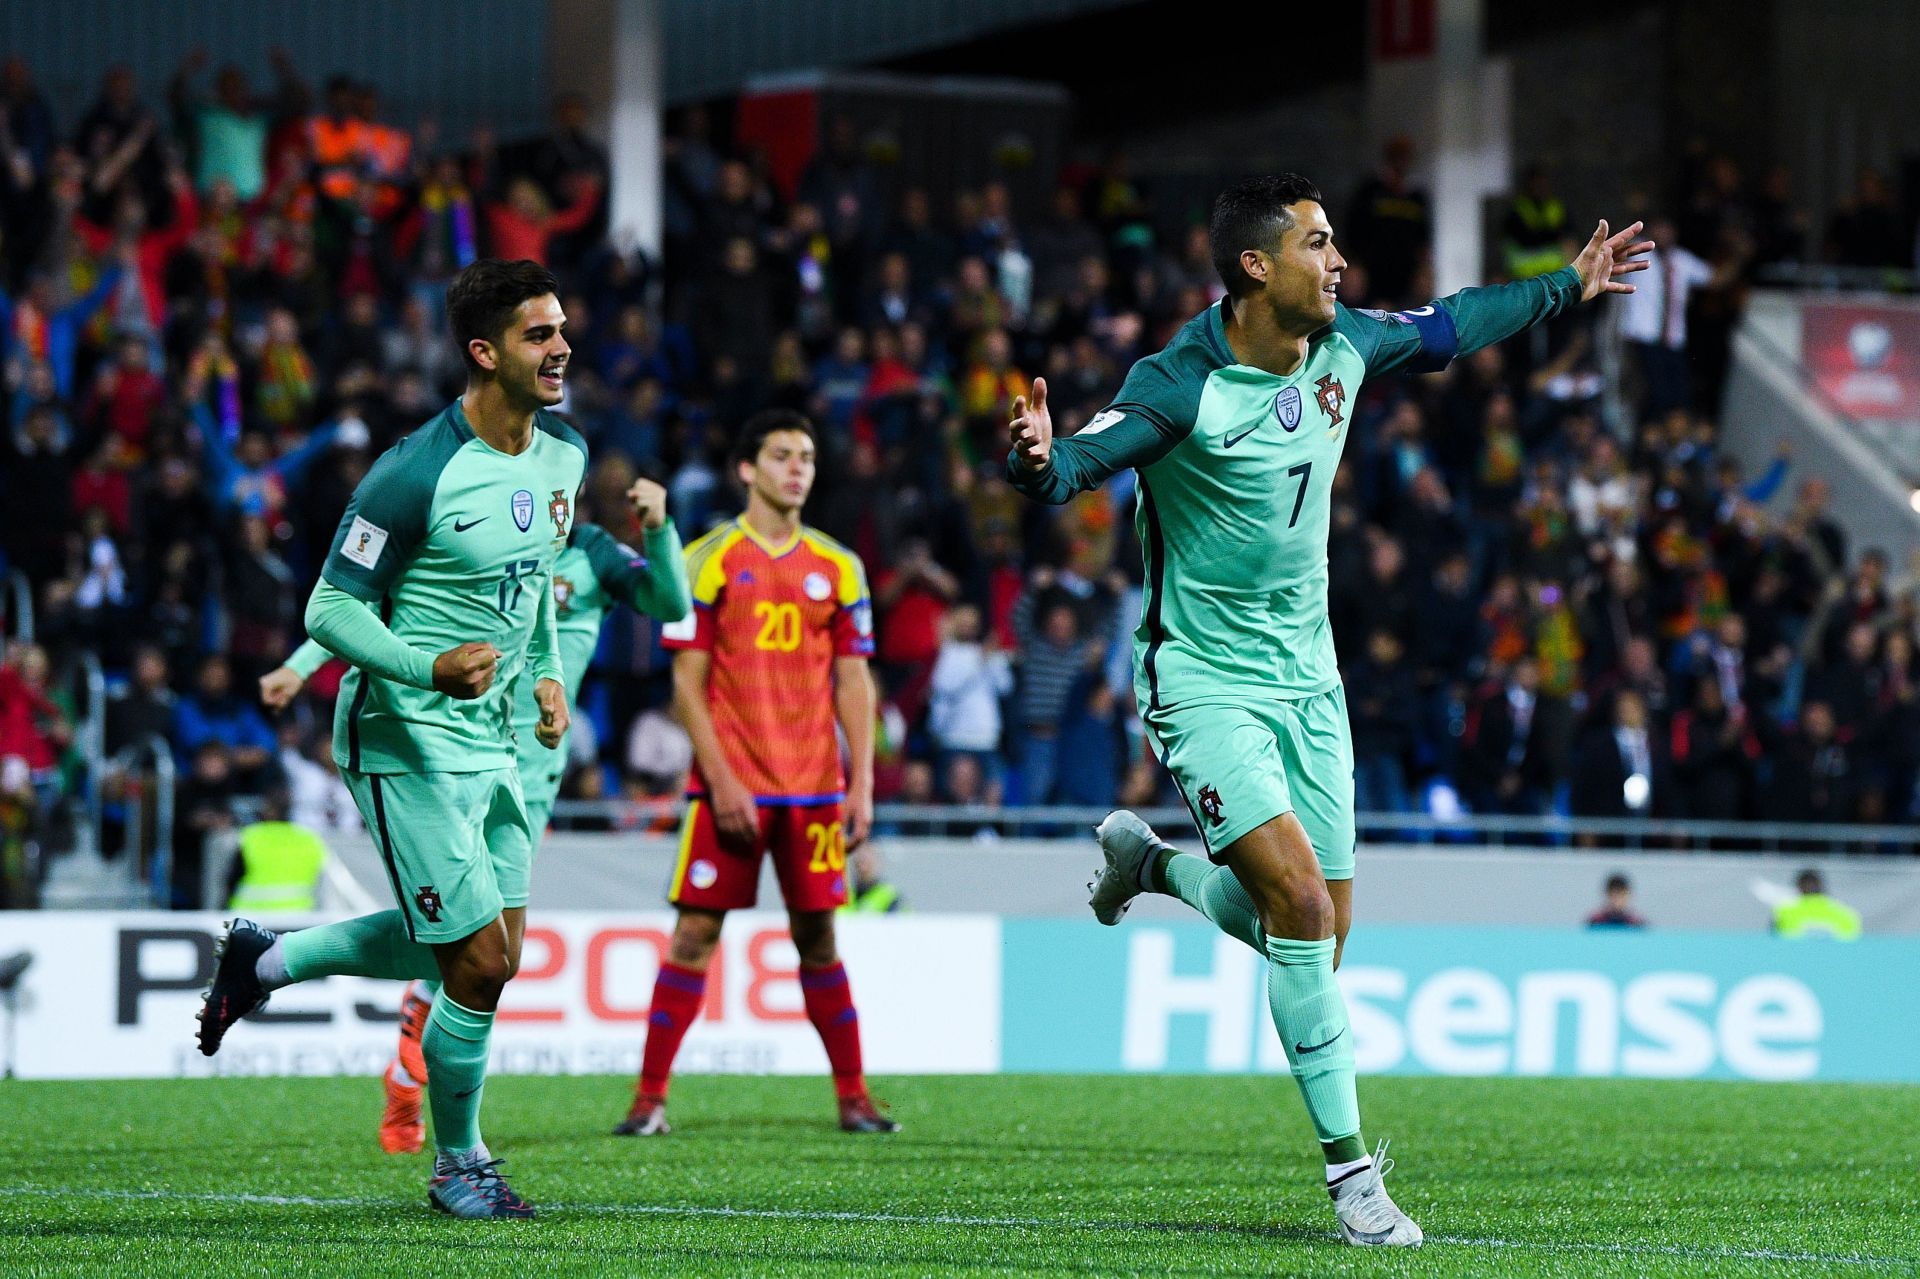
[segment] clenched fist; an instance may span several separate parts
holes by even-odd
[[[644,529],[650,530],[662,527],[666,518],[667,492],[661,484],[646,478],[635,479],[627,493],[627,497],[637,518]]]
[[[491,644],[472,641],[437,655],[433,665],[433,685],[436,690],[456,700],[473,700],[485,694],[493,682],[500,655]]]
[[[534,691],[535,699],[540,711],[540,719],[535,731],[536,739],[548,749],[557,749],[570,726],[570,713],[563,684],[551,679],[542,679],[536,683]]]

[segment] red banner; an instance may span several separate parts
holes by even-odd
[[[1374,59],[1383,61],[1431,57],[1435,51],[1435,0],[1374,0],[1372,32]]]
[[[1803,360],[1823,392],[1847,415],[1859,418],[1907,420],[1920,419],[1920,309],[1886,305],[1809,303],[1803,311]]]

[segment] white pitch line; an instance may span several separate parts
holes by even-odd
[[[698,1205],[587,1204],[545,1203],[550,1211],[643,1217],[690,1217],[1008,1229],[1145,1230],[1174,1234],[1237,1233],[1237,1227],[1125,1221],[1080,1221],[1030,1217],[1000,1217],[793,1209],[764,1209]],[[1629,1256],[1662,1256],[1700,1260],[1748,1260],[1877,1267],[1912,1266],[1913,1259],[1761,1249],[1524,1240],[1429,1234],[1428,1242],[1456,1246]],[[18,1186],[0,1188],[0,1197],[13,1195],[127,1201],[173,1201],[244,1205],[385,1208],[415,1207],[415,1201],[389,1198],[331,1197],[245,1193]]]

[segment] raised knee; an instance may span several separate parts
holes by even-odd
[[[1284,879],[1262,887],[1260,891],[1253,894],[1263,930],[1270,936],[1312,938],[1332,936],[1335,924],[1334,908],[1323,882],[1305,877]]]

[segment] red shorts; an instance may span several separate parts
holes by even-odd
[[[760,804],[759,809],[759,840],[750,853],[723,843],[708,799],[692,799],[683,824],[679,853],[667,898],[673,905],[720,911],[750,908],[756,905],[762,855],[770,853],[788,910],[811,912],[837,909],[848,901],[845,840],[840,802],[803,806]]]

